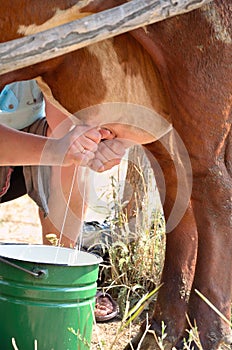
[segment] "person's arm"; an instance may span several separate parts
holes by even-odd
[[[9,165],[13,166],[16,165],[66,165],[77,164],[86,165],[90,160],[94,158],[94,153],[97,149],[97,145],[100,141],[102,136],[100,132],[96,129],[90,129],[90,127],[84,126],[78,126],[61,138],[49,138],[32,134],[26,133],[12,129],[0,124],[0,166]]]

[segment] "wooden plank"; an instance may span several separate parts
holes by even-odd
[[[108,38],[130,31],[134,29],[166,19],[170,17],[188,12],[210,2],[212,0],[133,0],[115,8],[98,13],[39,33],[4,43],[0,44],[0,74],[2,74],[53,58]]]

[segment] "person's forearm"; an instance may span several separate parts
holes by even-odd
[[[56,165],[57,163],[56,154],[55,150],[57,141],[56,139],[49,139],[45,137],[37,135],[31,134],[26,133],[12,129],[0,124],[0,166],[9,165],[13,166],[18,165]],[[47,154],[43,153],[46,145],[46,153]],[[41,159],[42,153],[43,157]]]

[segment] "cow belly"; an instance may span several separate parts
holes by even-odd
[[[43,78],[50,87],[56,100],[63,106],[73,114],[79,113],[78,117],[84,115],[77,112],[85,108],[105,103],[128,103],[148,108],[151,111],[155,111],[157,116],[160,116],[159,123],[164,118],[165,127],[168,131],[170,118],[166,98],[160,78],[159,74],[148,53],[131,36],[127,34],[84,48],[66,56],[63,63],[55,71],[43,74]],[[122,137],[126,135],[139,143],[145,143],[153,141],[156,137],[156,127],[160,128],[160,125],[156,126],[154,122],[146,121],[141,115],[135,120],[131,120],[129,114],[127,119],[125,108],[124,109],[124,124],[112,125],[117,136]],[[94,120],[96,124],[99,118],[99,124],[103,123],[101,115],[94,111]],[[110,113],[104,122],[115,123]],[[148,127],[150,132],[154,125],[154,130],[150,136],[145,131],[140,131]],[[85,116],[85,122],[92,122],[91,118]]]

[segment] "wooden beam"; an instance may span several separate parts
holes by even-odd
[[[72,22],[50,29],[46,31],[0,44],[0,74],[2,74],[35,64],[67,53],[108,38],[130,31],[134,29],[166,19],[170,17],[188,12],[210,2],[212,0],[133,0],[122,5]]]

